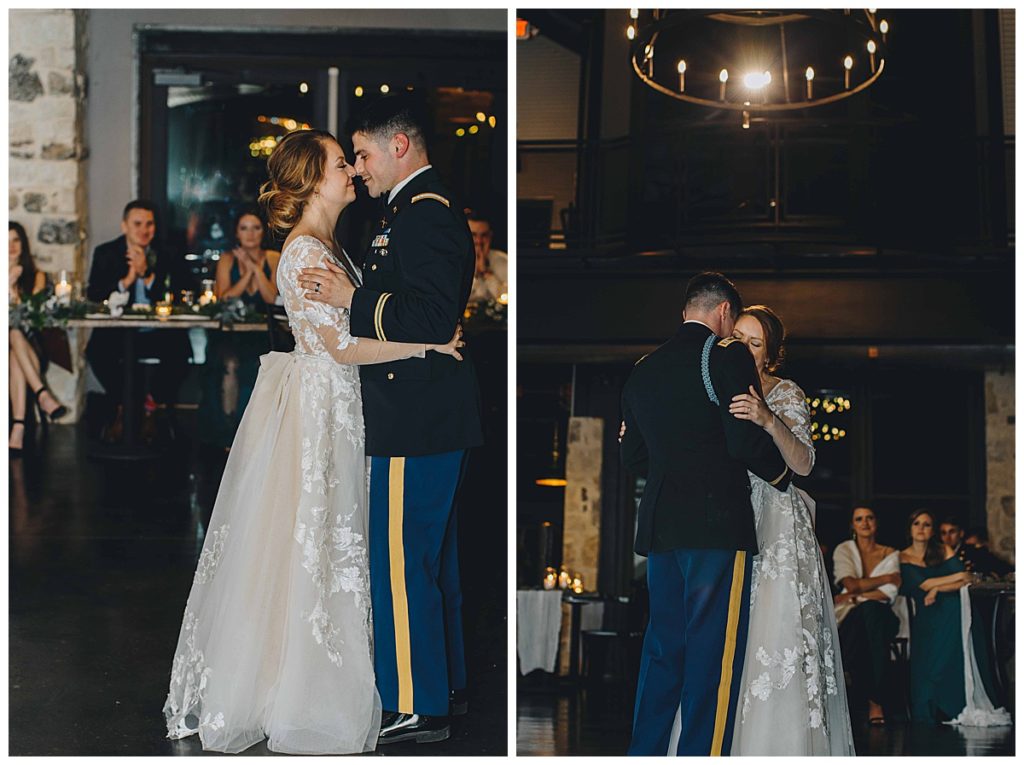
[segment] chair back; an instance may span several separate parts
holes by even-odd
[[[268,334],[270,350],[275,351],[289,352],[294,349],[295,343],[284,306],[273,304],[267,306],[267,314]]]

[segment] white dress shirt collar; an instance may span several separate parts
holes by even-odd
[[[432,167],[430,163],[413,172],[404,179],[395,185],[395,186],[389,193],[387,202],[390,204],[397,194],[414,178]]]

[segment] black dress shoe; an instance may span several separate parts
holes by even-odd
[[[428,716],[411,713],[402,713],[384,712],[381,729],[377,744],[382,745],[406,741],[412,741],[416,743],[438,742],[448,739],[450,735],[450,725],[448,716]]]
[[[450,716],[461,716],[467,714],[468,710],[468,696],[465,689],[452,689],[449,696],[450,712]]]

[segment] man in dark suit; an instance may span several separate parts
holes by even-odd
[[[749,609],[751,556],[758,551],[747,469],[784,491],[792,475],[766,431],[729,413],[732,396],[760,387],[753,359],[746,347],[731,337],[742,303],[734,284],[718,273],[701,273],[688,283],[682,324],[674,337],[638,362],[624,386],[622,401],[625,429],[621,447],[622,462],[629,471],[647,479],[639,510],[635,552],[648,557],[650,616],[645,637],[635,708],[630,755],[666,755],[676,710],[680,710],[682,726],[677,752],[681,755],[728,755],[743,665]]]
[[[115,292],[127,293],[127,308],[137,304],[154,304],[163,299],[165,292],[173,292],[177,283],[170,263],[159,257],[152,244],[156,231],[155,206],[146,200],[132,200],[124,209],[121,225],[122,236],[97,246],[93,253],[86,297],[91,301],[102,302]],[[109,421],[115,406],[122,400],[124,332],[137,332],[137,356],[160,358],[161,370],[153,379],[153,394],[159,401],[170,404],[175,403],[178,388],[187,371],[190,348],[186,332],[165,330],[127,330],[103,328],[93,331],[85,355],[107,395],[104,420]]]
[[[939,529],[941,539],[963,563],[966,570],[985,576],[993,576],[1004,577],[1014,569],[1008,562],[997,557],[985,547],[979,544],[971,544],[965,541],[965,531],[958,517],[949,514],[940,524]]]
[[[482,443],[479,391],[472,362],[429,353],[423,358],[360,367],[366,434],[366,454],[371,456],[370,515],[370,570],[375,636],[375,672],[384,712],[379,743],[444,741],[450,735],[449,714],[465,712],[465,668],[454,504],[469,449]],[[415,102],[400,96],[380,99],[355,117],[351,125],[356,167],[370,194],[386,203],[363,268],[363,284],[356,288],[340,270],[304,269],[299,276],[309,298],[350,309],[351,334],[390,342],[449,342],[465,309],[473,278],[475,257],[471,235],[460,205],[454,204],[429,162],[426,143],[426,117]]]

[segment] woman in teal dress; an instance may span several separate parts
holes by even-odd
[[[267,332],[236,332],[226,330],[210,333],[199,421],[201,442],[229,449],[252,392],[259,369],[259,358],[270,351]],[[262,313],[277,300],[276,273],[280,253],[263,247],[265,229],[259,209],[249,208],[240,213],[236,220],[235,232],[238,244],[233,250],[222,255],[217,266],[215,291],[219,301],[240,299],[252,310]]]
[[[909,532],[911,543],[900,555],[902,582],[900,592],[913,601],[910,650],[911,679],[910,683],[911,717],[914,722],[942,722],[956,718],[966,707],[964,661],[959,590],[974,579],[951,549],[939,542],[934,533],[934,518],[928,510],[920,509],[910,515]],[[989,698],[993,698],[992,674],[986,648],[979,631],[971,628],[971,637],[982,681]]]

